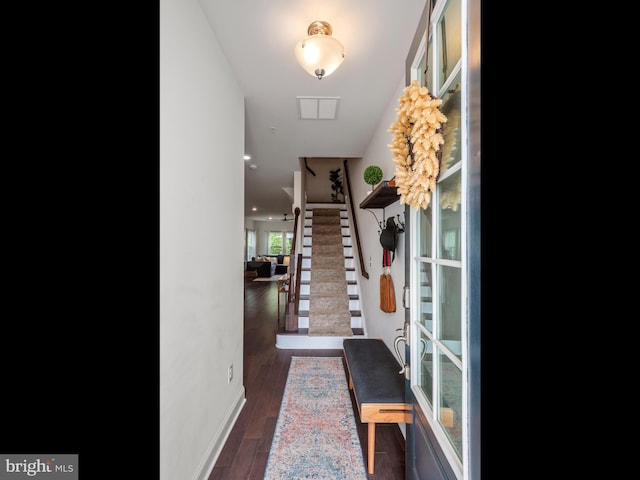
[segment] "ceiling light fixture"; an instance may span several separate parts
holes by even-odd
[[[295,48],[295,55],[297,60],[305,71],[321,80],[335,71],[344,59],[344,48],[338,40],[331,36],[332,32],[332,28],[328,22],[322,21],[313,21],[308,28],[308,36],[299,42]]]
[[[251,159],[251,155],[245,154],[244,156],[244,160],[249,160]]]

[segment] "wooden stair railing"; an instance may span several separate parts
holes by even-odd
[[[357,219],[352,199],[352,194],[350,184],[347,164],[347,160],[343,160],[343,164],[347,189],[348,192],[349,204],[351,212],[351,216],[355,238],[361,270],[361,275],[368,279],[369,279],[369,275],[366,269],[364,259],[363,259],[358,230]]]
[[[296,206],[294,220],[292,250],[290,254],[289,279],[289,289],[287,294],[285,310],[285,332],[298,331],[299,296],[300,298],[300,283],[299,279],[301,275],[302,253],[295,253],[299,217],[300,217],[300,208]],[[353,201],[348,171],[347,160],[344,160],[343,163],[345,175],[344,176],[348,193],[351,223],[353,224],[354,233],[361,271],[361,275],[368,279],[369,277],[362,254],[356,215]]]
[[[299,299],[300,283],[299,281],[301,269],[302,254],[296,254],[296,243],[299,217],[301,209],[297,206],[294,211],[293,239],[292,244],[292,249],[289,257],[290,261],[289,270],[289,288],[287,295],[285,310],[285,331],[298,331],[298,326]]]

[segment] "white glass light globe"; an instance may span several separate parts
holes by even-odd
[[[338,40],[331,36],[322,34],[308,36],[300,41],[295,49],[295,55],[297,60],[304,69],[308,73],[321,79],[329,75],[335,71],[344,59],[344,48]]]

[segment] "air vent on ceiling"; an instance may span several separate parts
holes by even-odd
[[[337,113],[340,97],[322,97],[296,96],[297,103],[298,117],[302,120],[333,120],[337,118]]]

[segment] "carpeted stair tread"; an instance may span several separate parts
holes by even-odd
[[[313,296],[318,294],[325,295],[327,294],[338,295],[346,292],[346,286],[335,282],[318,283],[314,284],[312,281],[310,284],[310,292],[309,297],[310,301],[313,297]]]
[[[340,211],[336,209],[314,209],[312,220],[311,259],[309,299],[309,335],[346,336],[352,336],[351,323],[351,313],[349,309],[349,299],[344,261],[344,251]]]
[[[313,226],[329,224],[337,224],[341,223],[341,219],[342,220],[340,216],[333,216],[323,215],[325,216],[320,216],[312,217],[312,224]]]
[[[322,245],[342,247],[342,243],[343,237],[340,232],[336,233],[326,233],[322,232],[317,234],[314,232],[312,235],[312,247],[315,245]]]
[[[315,268],[311,270],[311,284],[319,282],[333,282],[344,283],[346,286],[346,278],[344,268],[342,264],[337,264],[339,265],[335,265],[333,269],[329,268]],[[338,270],[342,268],[342,271]]]
[[[311,220],[311,226],[328,225],[335,225],[341,223],[341,217],[338,215],[331,216],[327,215],[322,216],[313,216]]]
[[[326,256],[322,265],[314,265],[314,270],[327,270],[336,271],[336,269],[344,268],[345,262],[344,257],[340,256]]]
[[[339,308],[349,311],[349,298],[346,296],[342,297],[338,297],[334,295],[327,295],[317,294],[310,301],[310,309],[312,309],[316,312],[320,312],[325,313],[334,311]]]
[[[343,325],[317,325],[312,329],[310,324],[309,327],[309,336],[330,337],[349,337],[354,334],[352,329],[351,331],[351,327],[346,327]]]
[[[312,214],[313,218],[317,217],[328,216],[340,216],[340,209],[330,208],[314,208]]]
[[[334,235],[336,234],[336,224],[314,224],[312,227],[312,237],[322,234],[329,234]],[[337,233],[341,233],[341,227]]]
[[[316,257],[321,256],[327,257],[328,256],[334,256],[344,258],[343,254],[344,250],[344,246],[341,244],[325,244],[317,243],[311,246],[311,256],[313,260],[314,254]]]

